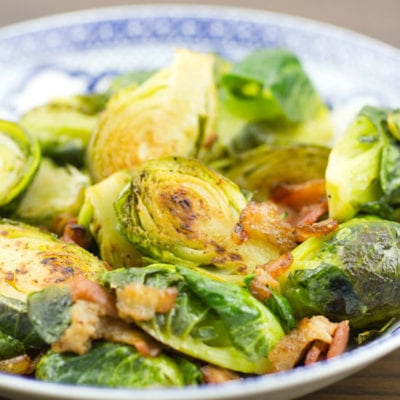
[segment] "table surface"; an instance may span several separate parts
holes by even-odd
[[[357,0],[310,0],[300,2],[296,0],[233,0],[201,1],[192,0],[184,3],[218,4],[223,5],[244,6],[297,15],[339,25],[368,35],[384,41],[400,48],[400,29],[398,23],[398,17],[400,13],[400,0],[365,0],[361,1]],[[331,386],[300,399],[304,400],[400,400],[400,349],[399,349],[363,370]],[[1,0],[2,10],[0,17],[0,26],[27,19],[53,13],[71,11],[83,8],[115,5],[115,0],[70,0],[66,3],[52,0],[37,0],[30,2],[23,0]],[[118,0],[118,4],[125,4],[146,3],[146,1],[124,0]],[[156,0],[152,3],[176,3],[180,1]]]

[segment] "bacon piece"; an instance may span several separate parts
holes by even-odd
[[[250,283],[249,288],[251,294],[257,299],[262,302],[263,302],[268,299],[272,296],[272,294],[268,286],[268,280],[266,274],[262,275],[256,275],[252,280]]]
[[[339,322],[333,336],[333,339],[329,347],[327,354],[327,359],[337,356],[341,354],[346,350],[349,339],[350,331],[349,325],[349,321],[346,320]]]
[[[308,351],[305,357],[304,361],[304,365],[307,366],[326,358],[326,353],[329,347],[327,343],[316,340]]]
[[[271,194],[271,197],[273,201],[284,204],[298,211],[304,206],[309,204],[318,203],[326,197],[325,183],[325,179],[313,179],[300,184],[292,184],[280,183],[276,185]]]
[[[63,233],[61,239],[62,240],[68,243],[74,243],[85,249],[89,249],[92,243],[92,239],[86,230],[85,227],[77,223],[77,218],[70,218],[66,223],[63,229]]]
[[[339,225],[337,221],[330,218],[320,222],[313,223],[312,225],[297,225],[295,231],[296,242],[302,242],[306,240],[311,237],[323,236],[338,229]]]
[[[207,364],[201,368],[201,372],[203,376],[204,382],[208,384],[220,384],[229,381],[236,380],[240,379],[240,375],[237,373],[228,369],[209,364]]]
[[[142,355],[152,357],[156,356],[160,353],[161,349],[160,345],[144,333],[117,319],[106,316],[103,310],[99,304],[83,300],[79,300],[71,307],[71,324],[65,331],[59,340],[52,344],[53,351],[58,352],[73,352],[81,355],[86,353],[90,349],[92,341],[96,339],[105,339],[117,343],[128,344],[134,346]]]
[[[106,315],[113,316],[117,316],[117,311],[114,300],[109,292],[104,288],[98,284],[85,278],[82,276],[77,276],[72,279],[68,284],[72,300],[75,302],[78,300],[85,300],[90,302],[97,303],[100,307],[104,309]]]
[[[293,261],[293,255],[289,252],[282,254],[278,259],[274,260],[271,261],[263,266],[263,268],[267,271],[270,276],[274,278],[278,278],[278,277],[289,269]]]
[[[338,324],[331,322],[324,316],[315,316],[310,318],[303,318],[299,323],[296,329],[293,330],[288,334],[273,348],[269,354],[269,359],[271,363],[271,367],[269,372],[275,372],[287,370],[293,368],[300,360],[305,350],[312,342],[319,341],[329,344],[332,342],[332,338]]]
[[[133,320],[140,321],[144,321],[152,319],[156,313],[166,313],[172,309],[175,305],[175,302],[178,292],[177,288],[173,287],[162,289],[146,286],[139,283],[133,282],[122,288],[116,289],[118,315],[123,319],[129,321]]]
[[[259,203],[252,201],[242,210],[240,217],[239,222],[236,226],[233,235],[233,239],[238,243],[242,242],[252,237],[261,237],[276,246],[283,252],[287,252],[296,246],[294,238],[294,230],[292,226],[284,220],[282,216],[285,212],[276,204],[269,201]]]
[[[326,200],[316,203],[310,205],[306,205],[300,209],[298,213],[288,217],[287,221],[291,223],[295,226],[298,225],[309,225],[314,223],[318,221],[318,219],[328,212],[328,204]]]

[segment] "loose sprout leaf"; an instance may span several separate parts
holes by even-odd
[[[31,293],[28,297],[27,304],[29,318],[33,325],[36,331],[46,343],[51,344],[59,339],[69,325],[71,320],[70,309],[73,303],[68,288],[65,287],[59,288],[55,286],[50,286],[40,291]]]
[[[36,378],[52,382],[112,387],[141,388],[181,386],[185,384],[198,384],[196,373],[189,376],[186,365],[184,372],[180,370],[182,363],[175,361],[173,357],[163,354],[156,357],[145,357],[139,354],[133,347],[130,346],[100,342],[95,344],[89,352],[80,356],[69,353],[60,354],[50,351],[42,357],[36,370]]]
[[[34,328],[28,316],[26,303],[19,300],[0,295],[0,331],[4,334],[9,336],[21,342],[26,349],[41,349],[45,344]],[[17,341],[15,344],[19,348],[20,346]]]
[[[20,126],[12,122],[0,120],[0,206],[3,215],[13,209],[18,198],[26,189],[35,175],[40,163],[41,157],[40,147],[37,141],[29,136]]]
[[[191,290],[218,315],[226,326],[233,344],[251,360],[256,360],[267,354],[271,347],[275,345],[283,335],[282,328],[274,315],[244,289],[232,284],[219,282],[208,278],[192,270],[182,267],[176,269],[183,275]]]
[[[245,112],[252,108],[252,119],[265,119],[269,109],[274,109],[273,117],[281,115],[292,121],[304,121],[313,117],[320,107],[322,102],[311,82],[300,63],[299,59],[292,53],[283,49],[264,49],[253,52],[236,64],[223,78],[222,83],[239,101]]]
[[[375,218],[353,219],[341,225],[337,231],[323,237],[307,239],[293,251],[294,260],[288,272],[281,276],[282,294],[287,297],[298,318],[318,314],[322,314],[333,320],[349,319],[352,326],[358,328],[379,324],[387,319],[400,316],[400,305],[397,297],[400,292],[400,265],[398,261],[400,256],[399,238],[400,234],[400,224]]]
[[[120,270],[109,272],[105,275],[105,280],[112,287],[124,286],[133,281],[156,287],[163,288],[174,286],[178,288],[178,295],[175,306],[172,310],[165,314],[158,314],[150,321],[146,322],[136,321],[139,326],[155,338],[178,351],[188,355],[229,369],[250,373],[264,373],[268,368],[267,352],[283,335],[282,329],[277,321],[267,308],[251,296],[245,289],[241,289],[235,285],[219,282],[200,273],[196,273],[186,268],[159,264],[138,269]],[[195,290],[193,280],[198,280],[199,287]],[[222,299],[220,305],[216,304],[218,298]],[[210,305],[204,298],[212,299]],[[243,323],[248,323],[245,329]]]
[[[5,333],[0,330],[0,360],[4,360],[12,358],[25,353],[25,347],[21,341]]]

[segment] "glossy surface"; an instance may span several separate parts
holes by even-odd
[[[142,6],[77,13],[20,24],[0,31],[0,69],[8,71],[0,79],[0,117],[15,117],[25,110],[54,96],[101,89],[109,78],[121,72],[137,68],[157,68],[170,60],[173,50],[177,46],[215,52],[232,59],[238,59],[251,50],[262,47],[287,47],[299,55],[322,95],[335,110],[341,126],[346,118],[340,109],[350,104],[355,110],[365,102],[393,106],[400,104],[400,52],[386,45],[340,29],[282,15],[227,8],[160,6]],[[400,330],[391,335],[328,362],[275,375],[257,378],[215,387],[136,391],[63,386],[0,375],[0,387],[2,394],[15,399],[124,399],[261,399],[280,400],[298,397],[330,384],[358,370],[400,346]]]

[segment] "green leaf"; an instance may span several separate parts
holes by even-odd
[[[228,89],[231,94],[241,101],[242,106],[246,106],[246,100],[249,107],[253,108],[253,119],[263,119],[270,113],[269,108],[275,109],[274,117],[279,115],[278,108],[281,114],[291,121],[304,121],[315,116],[322,103],[309,78],[302,67],[298,58],[292,53],[283,49],[263,49],[252,53],[235,65],[232,70],[223,77],[222,84]]]
[[[25,348],[22,342],[19,340],[1,331],[0,332],[0,360],[8,359],[25,353]]]
[[[39,379],[53,382],[112,387],[141,388],[157,387],[180,386],[187,384],[197,384],[198,374],[188,374],[188,365],[183,366],[184,372],[181,371],[182,361],[177,362],[170,356],[163,354],[156,357],[144,357],[132,347],[113,343],[97,342],[91,350],[83,355],[74,355],[70,353],[61,354],[50,351],[42,357],[37,367],[36,376]]]
[[[36,331],[46,343],[51,344],[60,338],[71,322],[70,309],[73,303],[70,294],[69,290],[66,286],[61,288],[54,286],[50,286],[40,291],[31,293],[28,297],[27,304],[29,317]]]

